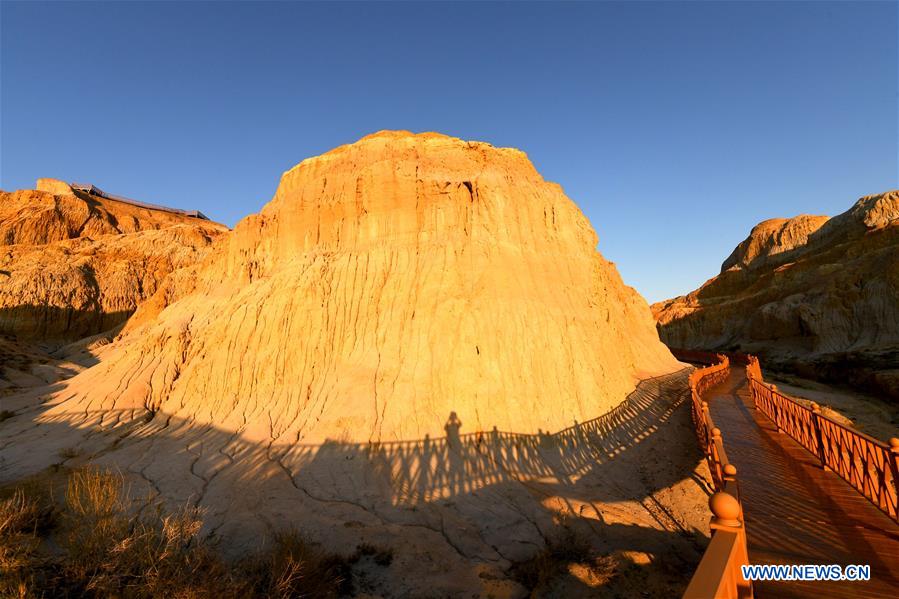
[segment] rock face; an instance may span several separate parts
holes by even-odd
[[[604,412],[620,402],[641,377],[672,371],[679,366],[658,339],[647,305],[595,250],[597,238],[586,219],[556,184],[544,182],[522,152],[431,134],[384,132],[305,161],[284,174],[274,199],[259,214],[244,219],[187,284],[191,292],[168,289],[151,302],[155,318],[138,317],[139,326],[130,325],[114,358],[72,381],[73,388],[86,388],[82,401],[95,402],[98,395],[111,398],[108,408],[149,408],[225,426],[262,439],[320,442],[332,438],[372,441],[440,436],[454,411],[469,430],[561,428]],[[109,388],[110,381],[130,381],[127,387]]]
[[[815,233],[829,218],[825,216],[802,215],[789,219],[773,219],[767,220],[754,227],[747,238],[738,245],[722,265],[722,272],[734,267],[751,270],[774,264],[789,256],[791,252],[806,245],[810,234]]]
[[[64,182],[41,178],[37,187],[50,191],[22,190],[10,193],[0,192],[0,334],[12,335],[24,340],[51,342],[69,341],[98,333],[123,323],[143,299],[153,294],[161,281],[173,270],[200,261],[208,251],[214,239],[228,228],[211,222],[144,208],[73,192]]]
[[[760,354],[768,366],[796,371],[801,374],[868,388],[875,392],[899,399],[899,202],[899,190],[861,198],[850,210],[833,218],[810,216],[765,221],[756,227],[723,264],[722,273],[688,295],[652,305],[662,339],[674,347],[740,350]]]
[[[513,566],[573,531],[590,539],[592,550],[620,561],[626,588],[611,593],[628,597],[647,588],[660,595],[669,592],[671,575],[655,567],[669,558],[693,565],[701,555],[692,536],[675,533],[705,527],[708,519],[702,482],[709,475],[697,451],[686,399],[686,374],[659,340],[647,304],[596,251],[597,237],[585,218],[557,185],[544,181],[522,152],[433,134],[383,132],[308,160],[285,173],[273,201],[216,242],[203,261],[172,272],[137,310],[113,344],[76,344],[38,367],[44,371],[99,362],[49,389],[9,395],[3,402],[17,414],[0,427],[0,481],[19,478],[66,459],[67,467],[89,462],[125,473],[130,484],[176,507],[191,504],[205,509],[205,527],[237,554],[290,527],[343,555],[362,542],[394,551],[389,568],[360,560],[352,570],[358,593],[376,596],[524,597],[527,593],[512,575]],[[574,579],[558,596],[591,596],[595,591]],[[25,360],[7,377],[12,385],[36,367]]]

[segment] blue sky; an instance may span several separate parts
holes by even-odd
[[[431,130],[525,150],[545,178],[560,183],[597,228],[602,253],[617,264],[625,280],[652,301],[687,292],[718,272],[721,262],[756,222],[773,217],[844,212],[859,196],[899,187],[897,148],[897,6],[896,2],[366,3],[1,2],[0,9],[0,188],[30,188],[40,176],[92,182],[109,191],[142,200],[198,209],[229,226],[271,199],[281,173],[301,160],[381,129]]]

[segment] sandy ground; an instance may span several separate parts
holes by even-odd
[[[773,373],[766,375],[766,380],[777,385],[778,389],[784,393],[803,402],[817,402],[825,414],[844,424],[851,426],[869,435],[886,442],[892,437],[899,437],[899,405],[889,403],[878,398],[849,388],[833,386],[787,374]]]
[[[361,559],[352,572],[357,596],[392,597],[528,597],[520,575],[544,549],[577,540],[587,548],[578,558],[556,558],[555,571],[530,595],[542,597],[670,597],[682,593],[708,541],[709,472],[694,440],[685,371],[645,381],[613,412],[557,432],[534,435],[495,431],[459,433],[450,437],[374,445],[329,441],[317,446],[254,444],[233,431],[198,425],[159,413],[149,419],[146,414],[53,410],[49,417],[42,387],[17,389],[17,393],[0,398],[0,407],[16,414],[0,423],[0,485],[56,468],[95,464],[123,472],[136,496],[153,496],[174,507],[188,503],[205,509],[205,532],[234,555],[265,545],[275,532],[293,528],[332,553],[351,554],[361,542],[389,550],[394,556],[388,566]]]

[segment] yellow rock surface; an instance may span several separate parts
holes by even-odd
[[[58,195],[74,195],[69,184],[63,181],[51,178],[38,178],[36,185],[36,190]]]
[[[688,406],[687,374],[659,341],[647,304],[596,250],[597,238],[586,219],[557,185],[544,181],[522,152],[431,134],[383,132],[308,160],[285,173],[273,201],[216,241],[203,260],[173,271],[139,307],[114,343],[79,340],[45,362],[24,355],[8,372],[4,408],[16,413],[0,426],[0,481],[18,480],[62,461],[71,468],[90,463],[124,473],[136,496],[145,493],[173,508],[194,504],[204,511],[204,528],[236,556],[293,527],[306,539],[345,556],[361,543],[392,551],[390,567],[375,566],[367,557],[352,566],[358,592],[385,597],[526,597],[528,592],[515,578],[513,564],[528,561],[555,539],[588,538],[596,556],[627,546],[653,558],[608,581],[613,596],[663,590],[652,579],[669,580],[663,565],[674,559],[696,564],[701,556],[694,538],[681,532],[706,528],[708,471],[697,451]],[[559,597],[600,582],[607,569],[597,566],[557,588]],[[50,387],[25,389],[31,380],[63,370],[80,373]]]
[[[754,227],[747,239],[740,243],[722,265],[722,272],[734,267],[754,269],[774,262],[791,251],[805,246],[810,235],[819,229],[830,218],[826,216],[801,215],[790,219],[769,219]]]
[[[69,187],[60,181],[41,179],[37,185],[49,191],[21,190],[9,193],[0,192],[0,334],[48,342],[72,340],[95,334],[123,323],[143,299],[153,294],[162,280],[175,269],[199,262],[211,246],[213,239],[228,229],[224,226],[206,221],[73,193]]]
[[[748,238],[740,243],[723,265],[721,273],[690,294],[652,305],[662,339],[674,347],[740,350],[761,355],[767,366],[794,371],[807,376],[866,388],[878,394],[899,398],[899,190],[860,198],[848,211],[835,217],[804,216],[766,221],[755,227]]]
[[[258,214],[244,219],[200,267],[176,275],[134,319],[107,360],[72,380],[64,394],[76,403],[111,409],[146,407],[241,432],[254,439],[319,443],[328,439],[379,441],[444,435],[452,411],[462,420],[463,432],[497,428],[519,432],[557,429],[604,413],[622,401],[639,379],[675,370],[680,366],[658,339],[647,304],[596,250],[597,237],[587,220],[556,184],[545,182],[521,151],[437,135],[385,131],[303,162],[284,174],[274,199]]]

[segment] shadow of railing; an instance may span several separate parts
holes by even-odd
[[[305,444],[272,445],[270,453],[295,480],[325,473],[328,479],[334,476],[335,464],[349,476],[353,475],[359,463],[368,463],[381,486],[390,486],[394,505],[410,505],[449,498],[507,481],[538,481],[570,486],[581,476],[640,444],[656,431],[687,397],[686,370],[645,380],[618,406],[607,414],[553,433],[539,431],[535,435],[496,430],[458,435],[459,426],[451,413],[445,437],[393,442],[369,443],[352,443],[330,440],[321,445]]]
[[[188,503],[205,509],[204,533],[227,541],[237,553],[291,525],[319,542],[340,550],[361,542],[396,543],[415,553],[430,547],[442,559],[474,560],[507,568],[509,563],[529,558],[555,538],[562,538],[569,527],[584,534],[598,553],[643,552],[673,560],[683,572],[690,572],[699,558],[703,536],[689,520],[675,514],[654,493],[691,479],[703,487],[695,472],[702,458],[694,443],[687,405],[689,368],[642,382],[622,403],[606,414],[552,433],[523,434],[495,429],[464,434],[458,418],[448,418],[445,437],[378,443],[357,443],[331,439],[316,445],[253,440],[238,430],[229,430],[180,415],[140,410],[76,410],[70,401],[26,407],[0,426],[0,482],[11,482],[57,463],[72,467],[91,463],[125,473],[135,494],[159,499],[172,508]],[[654,572],[662,562],[653,561],[639,568]],[[686,585],[686,578],[671,584]]]
[[[688,397],[686,382],[688,368],[677,372],[645,380],[616,408],[601,416],[553,433],[539,431],[535,435],[496,430],[459,434],[462,423],[448,419],[446,436],[403,441],[356,443],[329,439],[320,444],[282,443],[259,444],[243,440],[238,432],[229,433],[211,425],[203,425],[160,413],[155,415],[139,409],[70,411],[37,409],[33,420],[43,425],[59,424],[80,430],[85,440],[114,433],[116,446],[162,437],[178,439],[178,445],[190,447],[216,447],[215,453],[199,450],[197,459],[202,462],[228,455],[228,465],[246,470],[247,477],[262,457],[255,455],[264,450],[264,459],[276,462],[296,485],[318,482],[313,487],[333,490],[334,498],[341,496],[340,478],[366,481],[373,488],[389,491],[392,505],[405,506],[446,499],[508,481],[531,481],[572,487],[583,474],[596,469],[639,446],[657,431]],[[198,464],[198,469],[213,471],[222,466]],[[680,472],[673,481],[658,481],[660,487],[682,480]]]

